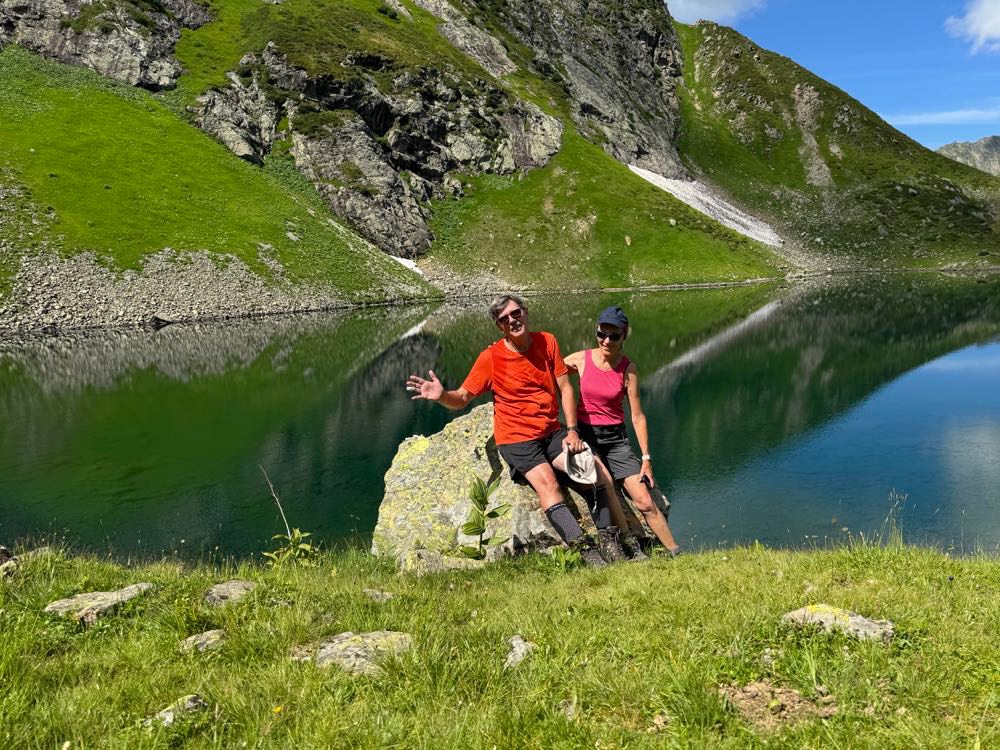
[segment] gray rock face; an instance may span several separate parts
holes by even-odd
[[[194,651],[203,652],[217,649],[224,643],[225,631],[221,629],[215,629],[193,635],[183,640],[180,645],[181,650],[187,652]]]
[[[782,622],[800,626],[815,625],[829,632],[838,631],[860,640],[878,640],[888,642],[894,635],[894,624],[887,620],[873,620],[850,611],[824,604],[815,604],[787,613],[782,618]]]
[[[427,224],[429,215],[425,205],[430,199],[456,193],[448,173],[510,172],[542,166],[560,149],[563,124],[529,102],[512,101],[505,90],[485,81],[465,82],[452,73],[426,69],[400,73],[387,91],[382,91],[367,71],[391,67],[392,61],[379,55],[349,56],[343,66],[361,74],[341,80],[327,76],[312,78],[289,62],[272,43],[258,55],[246,55],[224,89],[208,91],[199,101],[197,121],[239,156],[260,163],[278,137],[290,137],[275,132],[277,121],[288,115],[292,154],[299,170],[311,180],[335,214],[350,222],[361,234],[390,254],[409,259],[427,251],[433,238]]]
[[[516,71],[517,67],[510,59],[503,45],[494,37],[484,30],[471,24],[459,11],[446,0],[413,0],[416,4],[444,21],[439,30],[452,44],[477,62],[494,77],[498,78]]]
[[[410,182],[403,179],[389,163],[380,145],[360,117],[348,116],[339,128],[313,138],[293,134],[291,151],[299,170],[315,184],[334,212],[356,226],[369,240],[396,256],[413,258],[430,248],[432,236],[427,224],[428,215],[418,201]]]
[[[605,149],[618,160],[676,179],[687,175],[673,144],[679,122],[679,107],[675,91],[681,76],[683,60],[666,6],[658,0],[548,0],[511,0],[499,6],[500,17],[509,31],[537,52],[535,67],[545,76],[566,84],[577,107],[573,117],[582,131],[596,140],[605,141]],[[496,4],[488,0],[467,0],[467,5],[493,11]]]
[[[207,709],[208,705],[198,694],[191,694],[181,698],[159,712],[153,717],[144,721],[144,725],[148,727],[158,724],[164,727],[170,727],[182,716]]]
[[[409,650],[412,646],[412,637],[406,633],[391,631],[376,631],[367,633],[359,633],[347,632],[327,638],[317,644],[297,647],[293,650],[291,658],[296,661],[313,661],[318,667],[338,666],[353,674],[377,676],[382,672],[379,662],[388,657],[397,656]]]
[[[251,581],[235,579],[214,585],[205,593],[204,602],[210,606],[219,607],[238,602],[255,589],[257,585]]]
[[[200,108],[197,115],[197,122],[202,129],[212,134],[236,155],[254,163],[263,165],[263,156],[269,152],[275,137],[278,108],[259,87],[256,74],[246,84],[236,74],[231,72],[227,75],[232,84],[224,90],[211,89],[198,99]]]
[[[68,615],[85,625],[93,624],[99,618],[112,612],[121,605],[145,593],[154,586],[150,583],[137,583],[109,593],[100,591],[84,593],[54,602],[45,607],[45,612],[58,615]]]
[[[85,16],[95,5],[81,0],[0,0],[0,47],[7,43],[15,43],[43,56],[69,64],[85,66],[113,79],[155,90],[172,88],[182,69],[172,55],[182,27],[196,28],[211,18],[206,9],[191,0],[166,0],[163,13],[150,5],[138,7],[112,3],[101,5],[94,16]]]
[[[468,495],[471,476],[477,475],[485,481],[497,476],[501,477],[499,488],[491,498],[491,505],[511,504],[511,511],[506,517],[491,521],[486,534],[508,539],[504,544],[488,547],[487,560],[531,550],[540,550],[562,545],[561,541],[542,513],[535,493],[530,487],[512,482],[493,441],[492,404],[486,404],[451,422],[440,432],[430,437],[413,436],[402,443],[385,478],[385,492],[373,538],[372,552],[394,556],[405,570],[438,555],[465,565],[471,562],[454,555],[458,546],[475,543],[474,539],[461,534],[459,529],[467,519],[471,506]],[[567,504],[585,523],[585,531],[594,532],[584,499],[572,491],[564,490]]]
[[[1000,136],[989,136],[974,142],[957,142],[945,145],[938,149],[938,152],[954,160],[988,173],[1000,176]]]

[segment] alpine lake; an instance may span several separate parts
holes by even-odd
[[[888,274],[718,289],[528,297],[532,326],[555,333],[564,353],[593,346],[594,317],[605,305],[621,304],[633,322],[625,350],[639,368],[657,481],[673,502],[669,524],[687,549],[754,543],[791,548],[839,544],[884,535],[895,524],[908,542],[932,545],[956,554],[996,553],[1000,544],[1000,277]],[[411,401],[403,385],[407,375],[433,369],[448,387],[458,387],[478,353],[498,336],[480,301],[162,327],[158,330],[110,330],[0,341],[0,542],[56,537],[80,548],[127,558],[167,555],[255,557],[272,546],[271,536],[285,530],[261,468],[266,469],[291,523],[324,544],[365,543],[376,522],[386,472],[401,440],[416,433],[431,435],[457,414],[432,403]]]

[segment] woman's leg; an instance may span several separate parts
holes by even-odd
[[[667,550],[672,551],[680,549],[663,514],[652,500],[648,488],[640,480],[640,475],[636,474],[625,479],[625,487],[637,509],[643,516],[646,523]]]

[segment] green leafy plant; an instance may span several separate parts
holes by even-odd
[[[487,485],[480,477],[474,476],[469,491],[469,497],[472,503],[472,508],[466,522],[461,528],[462,533],[468,536],[478,537],[476,545],[464,545],[460,547],[460,551],[465,557],[480,560],[486,556],[486,547],[500,545],[508,541],[509,537],[485,536],[488,520],[499,519],[509,514],[511,508],[510,504],[501,504],[487,511],[490,498],[498,488],[500,483],[499,477]]]
[[[583,565],[583,561],[582,557],[577,550],[563,547],[557,547],[552,550],[551,558],[560,572],[565,573]]]
[[[305,540],[312,535],[297,528],[290,528],[279,498],[265,470],[261,465],[261,470],[267,482],[286,529],[286,534],[277,534],[272,537],[272,541],[277,541],[278,545],[274,550],[262,552],[263,556],[268,558],[270,565],[275,566],[290,562],[309,566],[313,564],[312,559],[318,551],[315,546]]]

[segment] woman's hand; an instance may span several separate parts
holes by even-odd
[[[645,483],[649,488],[655,487],[655,483],[651,463],[649,460],[642,460],[642,467],[640,473],[640,482]]]
[[[406,386],[407,390],[414,394],[410,400],[427,399],[425,400],[439,401],[444,393],[444,387],[433,371],[429,371],[430,380],[426,380],[416,375],[412,375],[406,380]]]

